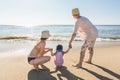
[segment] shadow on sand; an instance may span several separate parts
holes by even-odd
[[[88,72],[93,75],[100,80],[113,80],[109,78],[99,74],[95,72],[85,68],[81,68],[84,70]]]
[[[42,65],[41,67],[46,70],[42,71],[38,71],[34,69],[30,70],[28,73],[28,80],[58,80],[56,78],[51,75],[50,71],[46,66]]]
[[[57,80],[54,76],[50,75],[53,74],[51,73],[57,73],[58,80],[64,80],[61,78],[63,77],[67,80],[84,80],[84,79],[77,76],[72,73],[68,70],[67,69],[64,65],[62,68],[56,68],[56,70],[55,71],[51,71],[50,73],[50,71],[46,66],[42,65],[41,67],[46,70],[42,71],[37,71],[34,69],[30,70],[28,73],[28,80]],[[86,68],[81,68],[84,70],[88,72],[93,75],[100,80],[113,80],[107,77],[97,73]],[[110,70],[96,64],[90,64],[97,67],[101,69],[109,74],[114,77],[118,79],[120,79],[120,75]],[[61,73],[58,73],[56,72],[60,71],[59,72]]]
[[[50,73],[50,71],[46,66],[42,65],[40,66],[44,69],[46,70],[42,71],[38,71],[34,69],[30,70],[28,73],[28,80],[57,80],[57,79],[50,74],[55,73],[57,73],[57,71],[61,72],[57,74],[58,78],[58,80],[64,80],[61,78],[63,77],[67,79],[65,80],[85,80],[81,78],[76,76],[77,75],[72,74],[71,72],[67,70],[67,68],[63,66],[62,68],[56,68],[56,70],[55,71],[51,71]]]
[[[114,77],[118,79],[120,79],[120,75],[108,69],[96,64],[91,64],[101,69],[109,74]]]
[[[56,68],[56,70],[50,73],[54,73],[58,71],[61,72],[57,74],[59,80],[65,80],[61,78],[64,77],[65,79],[66,80],[84,80],[84,79],[79,77],[75,75],[66,69],[68,68],[64,66],[61,68]]]

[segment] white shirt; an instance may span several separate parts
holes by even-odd
[[[96,27],[86,18],[81,16],[79,19],[78,18],[75,24],[74,33],[80,34],[81,39],[84,40],[90,41],[95,40],[98,36],[98,31]]]

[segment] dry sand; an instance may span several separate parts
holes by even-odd
[[[95,53],[93,59],[93,64],[91,64],[83,63],[83,69],[78,69],[74,67],[72,67],[72,64],[74,64],[78,62],[79,58],[80,49],[79,48],[75,49],[72,49],[69,53],[64,56],[64,66],[62,69],[58,69],[56,70],[54,63],[53,64],[54,59],[52,56],[51,61],[43,65],[42,67],[45,68],[50,69],[47,71],[36,71],[32,66],[27,63],[27,56],[21,56],[5,57],[1,57],[0,60],[0,80],[83,80],[81,79],[88,80],[120,80],[120,46],[105,46],[103,47],[99,47],[95,48]],[[87,60],[88,56],[88,52],[86,52],[86,55],[84,60]]]

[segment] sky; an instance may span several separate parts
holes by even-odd
[[[106,24],[111,25],[111,24],[116,25],[120,24],[120,0],[0,0],[0,25],[11,25],[28,26],[45,25],[60,25],[73,24],[75,23],[75,19],[72,17],[71,10],[74,8],[79,8],[81,16],[84,16],[88,18],[93,24],[98,25]]]

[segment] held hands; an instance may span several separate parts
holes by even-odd
[[[70,50],[72,48],[72,44],[70,42],[68,47],[69,47]]]
[[[72,48],[72,44],[70,42],[68,48],[65,52],[66,53],[68,53],[71,48]]]
[[[48,51],[52,52],[54,50],[51,48],[45,48],[45,53],[50,52]]]
[[[52,54],[53,50],[52,48],[45,48],[44,53],[44,54],[50,51]]]
[[[45,48],[45,51],[50,51],[54,49],[51,48]]]
[[[51,48],[49,48],[49,51],[53,51],[53,49]]]
[[[53,50],[51,47],[49,50],[51,54],[52,57],[53,55],[54,57]]]

